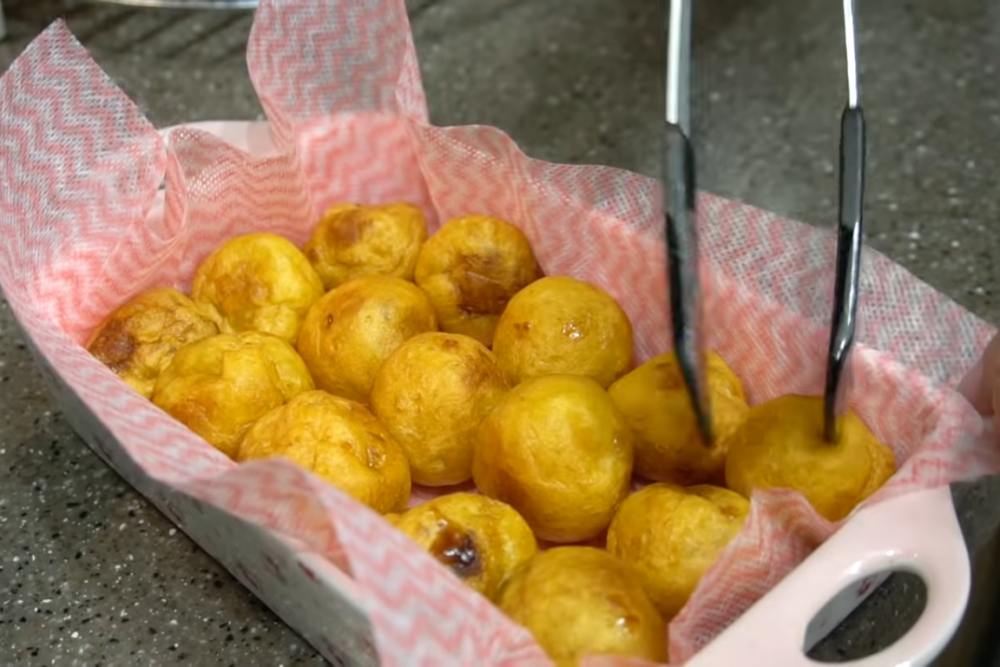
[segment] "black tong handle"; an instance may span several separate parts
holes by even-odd
[[[824,400],[824,439],[832,444],[838,440],[838,419],[844,408],[845,397],[850,380],[849,362],[856,333],[862,246],[865,172],[866,134],[864,117],[860,106],[847,106],[841,117],[839,208],[839,216],[834,302],[828,356]]]

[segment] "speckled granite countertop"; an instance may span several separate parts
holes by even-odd
[[[114,474],[73,434],[45,392],[6,306],[0,302],[0,665],[292,665],[323,664],[309,647]],[[1000,6],[969,0],[861,4],[859,45],[870,138],[868,208],[869,242],[987,320],[1000,321],[1000,240],[995,179],[1000,170],[1000,63]],[[504,128],[535,157],[560,161],[603,163],[655,174],[656,160],[648,141],[660,127],[656,4],[643,0],[493,0],[413,1],[412,17],[433,119],[439,124],[486,123]],[[822,0],[705,0],[698,5],[695,108],[702,188],[809,222],[825,224],[833,220],[838,122],[843,96],[839,6]],[[188,120],[256,118],[260,112],[246,74],[242,51],[251,21],[248,13],[164,12],[103,6],[68,10],[69,25],[115,79],[160,126]],[[923,588],[897,576],[833,634],[818,652],[828,660],[862,655],[900,635],[919,612]],[[955,488],[958,511],[974,552],[990,539],[1000,518],[1000,486],[992,480]],[[0,44],[0,71],[53,18],[68,11],[52,0],[4,0],[10,37]]]

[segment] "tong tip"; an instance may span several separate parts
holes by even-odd
[[[707,446],[711,446],[715,443],[711,407],[708,395],[703,353],[700,347],[694,349],[681,344],[676,352],[679,365],[687,388],[697,427],[703,443]]]
[[[705,445],[710,447],[714,445],[715,443],[710,409],[705,401],[700,400],[694,402],[696,418],[701,438]]]

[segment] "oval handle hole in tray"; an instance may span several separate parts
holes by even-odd
[[[822,664],[851,662],[877,654],[901,639],[916,623],[924,612],[927,600],[927,586],[921,575],[905,570],[876,573],[847,585],[816,614],[807,626],[803,640],[803,651],[811,660]],[[866,597],[853,611],[843,612],[856,604],[855,599],[862,596]],[[853,619],[849,625],[843,622],[848,618]]]

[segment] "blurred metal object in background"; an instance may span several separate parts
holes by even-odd
[[[207,9],[232,10],[245,9],[255,9],[258,5],[260,0],[77,0],[77,3],[106,4],[124,5],[138,7],[184,9],[192,10]]]
[[[713,444],[711,409],[706,382],[701,283],[700,284],[694,151],[690,141],[690,106],[689,102],[691,35],[691,0],[669,0],[668,13],[666,67],[666,108],[665,167],[663,175],[668,282],[670,295],[672,340],[676,357],[688,390],[702,440],[707,447]]]

